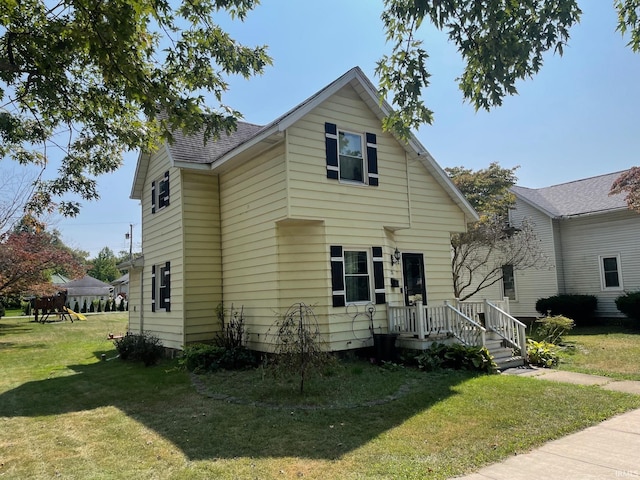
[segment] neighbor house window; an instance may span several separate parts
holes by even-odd
[[[325,123],[325,135],[326,157],[327,178],[352,183],[359,183],[378,187],[377,136],[373,133],[359,133],[338,129],[337,125],[332,123]]]
[[[618,254],[614,256],[600,256],[601,281],[603,290],[607,289],[622,290],[622,283],[620,271],[620,258]]]
[[[169,205],[170,194],[169,193],[169,171],[166,171],[164,175],[160,178],[152,182],[151,194],[152,198],[152,214],[159,210]]]
[[[169,312],[171,303],[170,298],[170,262],[165,262],[167,263],[152,266],[152,311],[157,311],[161,309]]]
[[[340,246],[330,246],[332,287],[332,306],[338,307],[350,304],[369,303],[384,304],[386,301],[384,281],[384,271],[382,247],[359,248],[344,248]]]
[[[503,265],[502,268],[502,277],[503,293],[503,297],[507,297],[511,300],[516,300],[516,296],[515,279],[513,265]]]

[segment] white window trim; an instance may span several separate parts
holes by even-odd
[[[619,253],[615,254],[603,255],[598,256],[601,285],[601,291],[622,291],[624,290],[622,270],[620,254]],[[605,282],[604,259],[608,258],[616,258],[618,280],[619,286],[611,287],[607,287]]]
[[[345,291],[344,290],[345,300],[345,305],[367,305],[371,303],[375,303],[375,294],[373,286],[374,281],[373,278],[373,265],[371,248],[361,247],[343,247],[343,279]],[[369,299],[355,302],[349,302],[347,299],[347,292],[346,253],[349,252],[365,252],[367,256],[367,273],[368,283]],[[351,274],[348,276],[365,276],[362,274]]]
[[[170,205],[167,203],[165,203],[164,198],[161,203],[161,184],[165,183],[165,175],[163,174],[155,180],[155,199],[156,213],[168,207]],[[166,180],[166,184],[170,182],[170,178]],[[170,200],[170,195],[169,198]]]
[[[338,150],[337,154],[338,162],[338,182],[346,184],[360,186],[367,186],[369,177],[368,172],[367,146],[366,135],[360,131],[360,133],[343,129],[337,128],[337,132]],[[363,180],[361,181],[346,179],[342,178],[341,173],[340,135],[341,133],[359,136],[361,140],[362,160],[362,174]]]
[[[512,265],[513,282],[514,294],[514,298],[509,300],[513,302],[517,302],[518,300],[518,290],[517,285],[516,272],[515,267],[514,269]],[[503,297],[507,297],[507,295],[505,295],[504,276],[503,276],[501,280],[501,287]]]

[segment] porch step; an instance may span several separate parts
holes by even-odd
[[[522,356],[513,356],[511,357],[505,358],[498,360],[499,359],[494,359],[495,362],[499,371],[503,371],[510,368],[514,368],[525,365],[525,362]]]
[[[503,370],[507,368],[512,368],[523,365],[525,364],[523,357],[519,356],[513,356],[513,349],[500,346],[497,348],[491,348],[487,347],[495,362],[499,370]]]

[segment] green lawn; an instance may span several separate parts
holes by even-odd
[[[621,324],[611,324],[604,326],[581,327],[573,329],[569,334],[564,336],[565,347],[563,351],[559,368],[584,373],[608,376],[618,379],[635,380],[640,380],[640,326],[636,327],[630,322],[625,322]]]
[[[37,324],[20,317],[0,319],[0,476],[4,478],[156,478],[160,479],[347,478],[428,478],[443,479],[471,471],[632,408],[640,408],[640,397],[602,390],[514,376],[479,376],[456,372],[427,374],[403,368],[392,371],[357,363],[344,364],[336,375],[364,385],[346,389],[339,382],[327,387],[311,385],[311,398],[299,399],[262,372],[224,373],[201,377],[197,391],[188,374],[171,361],[150,368],[113,359],[115,351],[106,334],[124,332],[127,317],[116,313],[90,316],[86,322]],[[334,394],[324,402],[322,388]],[[99,361],[103,353],[109,360]]]

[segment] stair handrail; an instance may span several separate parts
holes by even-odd
[[[481,325],[470,318],[458,309],[452,305],[449,301],[445,301],[445,306],[449,315],[448,316],[449,330],[456,338],[464,344],[470,346],[486,346],[486,329]],[[477,341],[478,336],[480,341]]]
[[[520,350],[522,357],[526,360],[527,356],[526,339],[526,325],[492,303],[488,300],[485,300],[485,324],[487,328],[499,336],[511,346]]]

